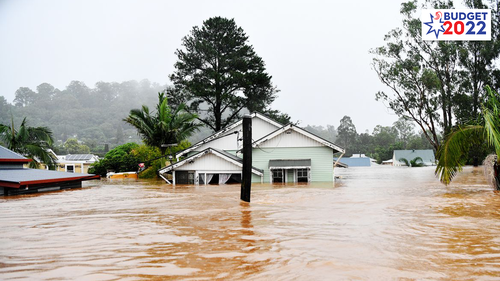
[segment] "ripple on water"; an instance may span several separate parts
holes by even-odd
[[[0,279],[5,280],[37,279],[42,280],[161,280],[165,279],[206,280],[220,279],[279,280],[424,279],[439,280],[500,279],[500,196],[487,185],[479,169],[466,168],[451,186],[445,187],[436,180],[433,168],[375,167],[340,169],[335,172],[342,178],[336,183],[301,185],[273,185],[257,184],[252,187],[252,203],[239,203],[239,186],[180,186],[173,188],[160,182],[90,182],[82,189],[0,199],[0,224],[2,231],[0,238]]]

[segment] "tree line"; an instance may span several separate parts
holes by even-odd
[[[72,139],[77,139],[80,145],[85,145],[93,152],[100,151],[131,141],[139,142],[140,140],[135,129],[121,120],[128,115],[130,110],[142,104],[155,105],[158,92],[163,91],[165,86],[145,80],[139,82],[134,80],[122,82],[98,82],[92,88],[80,81],[71,81],[67,87],[61,90],[48,83],[42,83],[34,90],[27,87],[21,87],[15,93],[15,98],[13,104],[8,104],[4,97],[0,97],[0,124],[11,124],[11,118],[15,124],[20,124],[25,117],[30,126],[51,128],[54,140],[54,148],[63,152],[75,152],[76,145]],[[83,152],[87,149],[83,147]],[[70,143],[66,144],[69,139]]]
[[[370,133],[368,130],[362,133],[358,133],[355,125],[350,116],[343,116],[336,130],[334,125],[320,126],[308,125],[303,128],[325,139],[335,143],[346,149],[345,157],[349,157],[355,154],[364,154],[369,157],[376,159],[378,163],[392,158],[394,150],[411,149],[433,149],[422,132],[417,133],[415,130],[415,125],[413,121],[405,118],[400,118],[390,126],[377,125]]]

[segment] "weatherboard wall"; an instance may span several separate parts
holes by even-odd
[[[270,182],[269,160],[290,159],[311,159],[311,182],[333,182],[333,149],[323,146],[317,146],[315,147],[278,147],[265,149],[255,148],[253,150],[252,163],[254,167],[264,170],[264,182],[266,183]],[[252,182],[260,182],[260,178],[252,177]]]
[[[278,135],[274,137],[259,144],[259,148],[264,148],[287,147],[312,147],[325,146],[317,141],[297,132],[292,130],[289,130]]]

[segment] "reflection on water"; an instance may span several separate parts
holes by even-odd
[[[466,280],[500,278],[500,196],[487,185],[480,169],[467,168],[450,187],[443,186],[435,179],[432,168],[409,168],[376,167],[340,169],[335,172],[342,177],[337,183],[286,186],[256,185],[252,186],[252,204],[239,201],[239,186],[185,186],[173,188],[160,182],[89,182],[85,189],[0,199],[0,280],[215,280],[271,280],[417,279]]]

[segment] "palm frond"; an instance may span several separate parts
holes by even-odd
[[[406,166],[410,167],[411,166],[409,162],[406,158],[401,158],[397,160],[404,163],[405,163]]]
[[[459,127],[448,135],[442,143],[437,153],[438,159],[438,164],[436,168],[435,173],[444,184],[448,185],[458,172],[460,172],[466,161],[466,156],[473,145],[484,141],[486,136],[485,131],[485,127],[480,125],[469,125],[467,126]]]
[[[424,166],[424,163],[422,158],[418,156],[419,157],[416,157],[410,161],[411,167],[420,167]],[[420,160],[420,164],[419,162]]]

